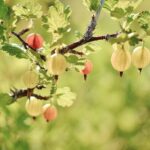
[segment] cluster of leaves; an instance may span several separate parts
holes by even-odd
[[[31,67],[37,68],[36,67],[37,63],[44,68],[45,67],[45,63],[40,57],[40,53],[35,52],[31,49],[27,50],[22,43],[20,45],[15,43],[9,42],[9,36],[7,39],[6,35],[9,31],[9,34],[16,29],[18,24],[23,20],[26,21],[27,27],[27,28],[32,27],[31,20],[32,20],[33,24],[37,19],[41,21],[41,24],[43,24],[43,27],[46,28],[47,32],[52,35],[52,43],[45,43],[45,49],[42,50],[42,54],[46,56],[50,54],[50,49],[51,45],[55,43],[63,37],[63,34],[70,31],[70,29],[69,24],[70,26],[69,20],[71,13],[70,7],[68,6],[64,6],[61,2],[57,0],[49,9],[46,14],[43,13],[41,5],[36,2],[38,1],[26,1],[13,6],[14,7],[10,8],[5,4],[3,0],[1,0],[0,3],[0,36],[0,40],[2,40],[1,47],[0,45],[0,50],[8,53],[9,55],[14,56],[19,59],[29,59],[33,65]],[[39,71],[40,79],[40,83],[46,85],[46,87],[49,83],[53,86],[51,86],[50,94],[54,96],[54,100],[57,96],[57,104],[63,107],[68,107],[72,105],[76,96],[74,93],[72,93],[69,87],[62,88],[58,88],[58,90],[56,85],[53,85],[53,81],[52,77],[48,75],[46,70],[40,69]],[[11,95],[5,93],[1,93],[0,96],[1,103],[4,107],[4,105],[12,103],[14,101]],[[79,59],[77,58],[73,60],[71,60],[74,65],[76,62],[78,66],[79,65],[78,63]],[[7,17],[12,17],[10,18],[9,27],[8,28],[6,19]],[[12,12],[11,16],[10,15],[8,10],[10,9],[11,13]],[[46,52],[48,48],[48,53],[44,52],[45,50]]]
[[[62,38],[65,32],[69,32],[71,30],[69,26],[70,25],[69,20],[71,14],[71,10],[69,6],[65,6],[61,3],[60,2],[59,0],[56,0],[53,6],[50,6],[50,7],[46,15],[43,15],[42,19],[43,23],[43,25],[46,29],[52,36],[53,42],[53,44]]]
[[[26,26],[32,28],[34,22],[38,20],[46,30],[48,34],[52,35],[52,40],[48,43],[45,42],[45,46],[41,53],[46,57],[49,55],[52,48],[60,48],[65,45],[62,41],[64,35],[71,30],[70,25],[69,19],[71,14],[71,10],[69,6],[65,6],[58,0],[55,1],[49,8],[46,13],[43,12],[41,5],[36,2],[38,1],[26,1],[16,5],[10,8],[5,4],[3,0],[0,0],[0,40],[1,46],[0,50],[7,52],[10,56],[15,56],[20,59],[21,58],[30,60],[32,64],[37,65],[37,64],[41,66],[45,69],[45,62],[41,59],[40,54],[32,50],[29,51],[25,49],[25,47],[9,42],[11,30],[12,31],[16,30],[17,26],[22,20],[26,21]],[[150,19],[150,11],[144,11],[137,13],[134,11],[139,4],[140,4],[141,0],[134,1],[134,0],[129,1],[129,0],[123,1],[125,0],[106,0],[104,6],[105,9],[109,12],[111,17],[119,20],[122,34],[120,34],[117,38],[108,40],[109,42],[114,43],[126,42],[127,41],[132,45],[138,44],[144,36],[148,36],[150,33],[149,21]],[[57,103],[62,106],[70,106],[73,102],[75,95],[67,88],[60,89],[56,89],[52,85],[52,90],[56,97],[58,98]],[[67,54],[66,57],[67,61],[71,64],[69,69],[74,69],[78,71],[82,69],[86,57],[80,57],[76,55],[71,54]],[[83,0],[83,3],[91,12],[95,14],[100,6],[104,0]],[[39,72],[42,85],[43,84],[52,84],[52,77],[47,74],[46,70],[40,69]],[[87,55],[95,50],[94,46],[90,44],[86,44],[88,45],[83,46],[83,52]],[[82,39],[82,35],[78,32],[77,37]],[[65,101],[66,97],[70,97],[70,101]],[[6,18],[10,18],[8,22]]]

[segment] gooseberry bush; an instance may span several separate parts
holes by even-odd
[[[115,70],[119,72],[120,76],[123,76],[123,74],[132,64],[141,72],[143,68],[149,65],[150,61],[150,51],[145,45],[145,40],[150,34],[150,12],[148,11],[135,12],[136,7],[143,1],[139,0],[93,0],[83,0],[83,3],[87,9],[91,12],[91,19],[84,34],[79,32],[77,34],[71,33],[77,36],[78,40],[71,43],[63,43],[64,36],[71,31],[70,21],[71,11],[70,7],[63,4],[60,0],[54,0],[47,11],[43,11],[42,7],[37,1],[26,1],[10,7],[5,1],[0,0],[0,50],[5,52],[12,56],[18,58],[18,64],[20,59],[26,59],[31,62],[31,66],[22,77],[22,81],[25,87],[24,89],[17,89],[14,87],[10,87],[10,93],[0,93],[0,103],[4,106],[18,101],[21,97],[26,97],[26,101],[25,108],[28,114],[34,118],[42,114],[46,121],[51,121],[55,119],[58,113],[57,106],[70,107],[76,98],[76,94],[71,91],[69,87],[59,87],[60,76],[69,71],[75,71],[84,76],[84,80],[86,80],[88,75],[92,72],[94,66],[88,57],[94,50],[91,44],[95,41],[105,40],[112,45],[113,52],[109,62]],[[105,35],[96,35],[94,31],[99,21],[101,11],[107,11],[113,19],[120,23],[120,30],[113,33],[108,33]],[[48,40],[38,33],[33,32],[36,27],[36,21],[38,20],[45,31],[51,38]],[[41,91],[44,89],[49,89],[49,95],[40,95],[35,92],[35,90]],[[25,28],[21,28],[17,25],[24,20]],[[16,38],[19,43],[13,43],[11,38]],[[81,49],[75,50],[80,47]]]

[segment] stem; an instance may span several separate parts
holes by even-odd
[[[96,14],[92,16],[91,20],[86,32],[85,33],[83,38],[86,40],[87,40],[91,39],[93,35],[93,31],[95,30],[97,23],[99,17],[104,4],[105,0],[100,0],[98,10],[97,8]]]
[[[23,30],[21,32],[17,33],[13,31],[11,33],[17,37],[21,42],[24,46],[25,49],[28,49],[29,48],[33,50],[34,51],[35,51],[37,50],[33,48],[29,45],[27,44],[29,43],[27,43],[22,39],[20,35],[21,35],[26,32],[28,32]],[[46,61],[46,60],[45,56],[40,54],[40,58],[44,61]]]
[[[68,52],[72,52],[72,50],[78,47],[83,45],[94,41],[105,40],[109,40],[111,38],[116,38],[120,33],[121,32],[116,32],[118,33],[104,35],[100,36],[93,37],[87,40],[86,40],[83,38],[78,41],[71,44],[59,50],[60,53],[64,54]]]
[[[28,93],[29,89],[21,89],[19,90],[15,89],[11,89],[12,95],[11,96],[13,99],[12,103],[16,101],[18,101],[16,100],[23,97],[27,97],[28,95]],[[50,96],[43,96],[36,94],[35,95],[32,91],[30,94],[30,96],[33,96],[38,99],[43,100],[49,100]],[[31,89],[29,90],[33,90],[35,89]]]

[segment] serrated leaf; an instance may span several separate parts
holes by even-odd
[[[7,44],[3,45],[1,50],[2,50],[8,53],[9,55],[14,56],[18,58],[23,58],[27,59],[28,58],[26,53],[25,52],[24,48],[21,47],[16,44]]]
[[[22,3],[16,4],[18,5],[13,6],[13,10],[16,16],[20,18],[20,19],[24,19],[28,18],[32,19],[30,18],[40,18],[42,15],[41,6],[38,2],[34,1],[28,1],[30,0],[26,1]]]
[[[70,107],[73,103],[76,98],[76,94],[71,92],[70,88],[69,87],[66,87],[62,88],[58,88],[56,93],[57,97],[57,103],[59,106],[66,107]]]
[[[134,46],[140,42],[140,40],[135,36],[131,38],[130,38],[129,42],[131,46]]]
[[[115,9],[111,11],[111,16],[119,19],[123,17],[124,15],[125,17],[126,11],[125,13],[124,9],[116,7]]]
[[[5,93],[0,93],[0,106],[4,106],[10,104],[11,103],[13,99],[9,94]]]
[[[105,0],[104,7],[105,8],[110,11],[111,11],[118,2],[120,0]]]
[[[3,0],[0,0],[0,19],[5,19],[7,15],[8,9],[9,8],[5,5]]]
[[[79,60],[77,56],[75,55],[71,55],[67,57],[67,61],[72,64],[76,64],[78,61]]]
[[[83,4],[91,11],[96,11],[98,9],[100,1],[98,0],[83,0]]]
[[[71,13],[70,7],[69,6],[65,6],[58,0],[56,0],[54,6],[51,6],[49,9],[48,14],[47,16],[43,16],[42,22],[43,20],[43,26],[47,28],[48,32],[50,32],[52,35],[53,39],[53,43],[57,42],[59,40],[63,37],[64,33],[69,32],[70,30],[69,24],[70,26],[69,20]]]

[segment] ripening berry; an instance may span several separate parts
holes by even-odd
[[[34,88],[38,83],[39,81],[39,77],[37,73],[31,70],[29,71],[27,71],[23,76],[23,81],[26,87],[30,89]]]
[[[90,74],[92,72],[93,66],[92,62],[89,60],[88,59],[85,63],[83,71],[82,69],[81,72],[84,76],[85,81],[86,79],[88,74]]]
[[[30,98],[32,99],[27,100],[25,107],[27,112],[29,112],[27,113],[33,117],[36,117],[40,115],[42,112],[42,101],[37,99],[33,97]]]
[[[120,76],[122,76],[124,71],[125,71],[130,67],[131,63],[131,56],[130,52],[121,45],[122,46],[117,46],[117,47],[114,51],[111,57],[111,63],[114,69],[120,72]]]
[[[46,121],[48,122],[56,119],[58,113],[56,107],[54,106],[50,106],[50,104],[45,104],[43,107],[43,115]]]
[[[42,36],[38,34],[33,33],[29,35],[28,35],[26,39],[27,44],[33,48],[34,49],[38,49],[42,47],[43,45],[43,40]]]
[[[62,54],[56,53],[52,55],[48,58],[47,63],[47,68],[49,73],[53,75],[60,75],[61,74],[66,70],[67,66],[67,62],[65,58]]]
[[[132,57],[132,61],[133,65],[139,69],[140,71],[145,67],[149,65],[150,61],[150,53],[149,49],[148,49],[144,47],[140,46],[138,47],[133,50]]]

